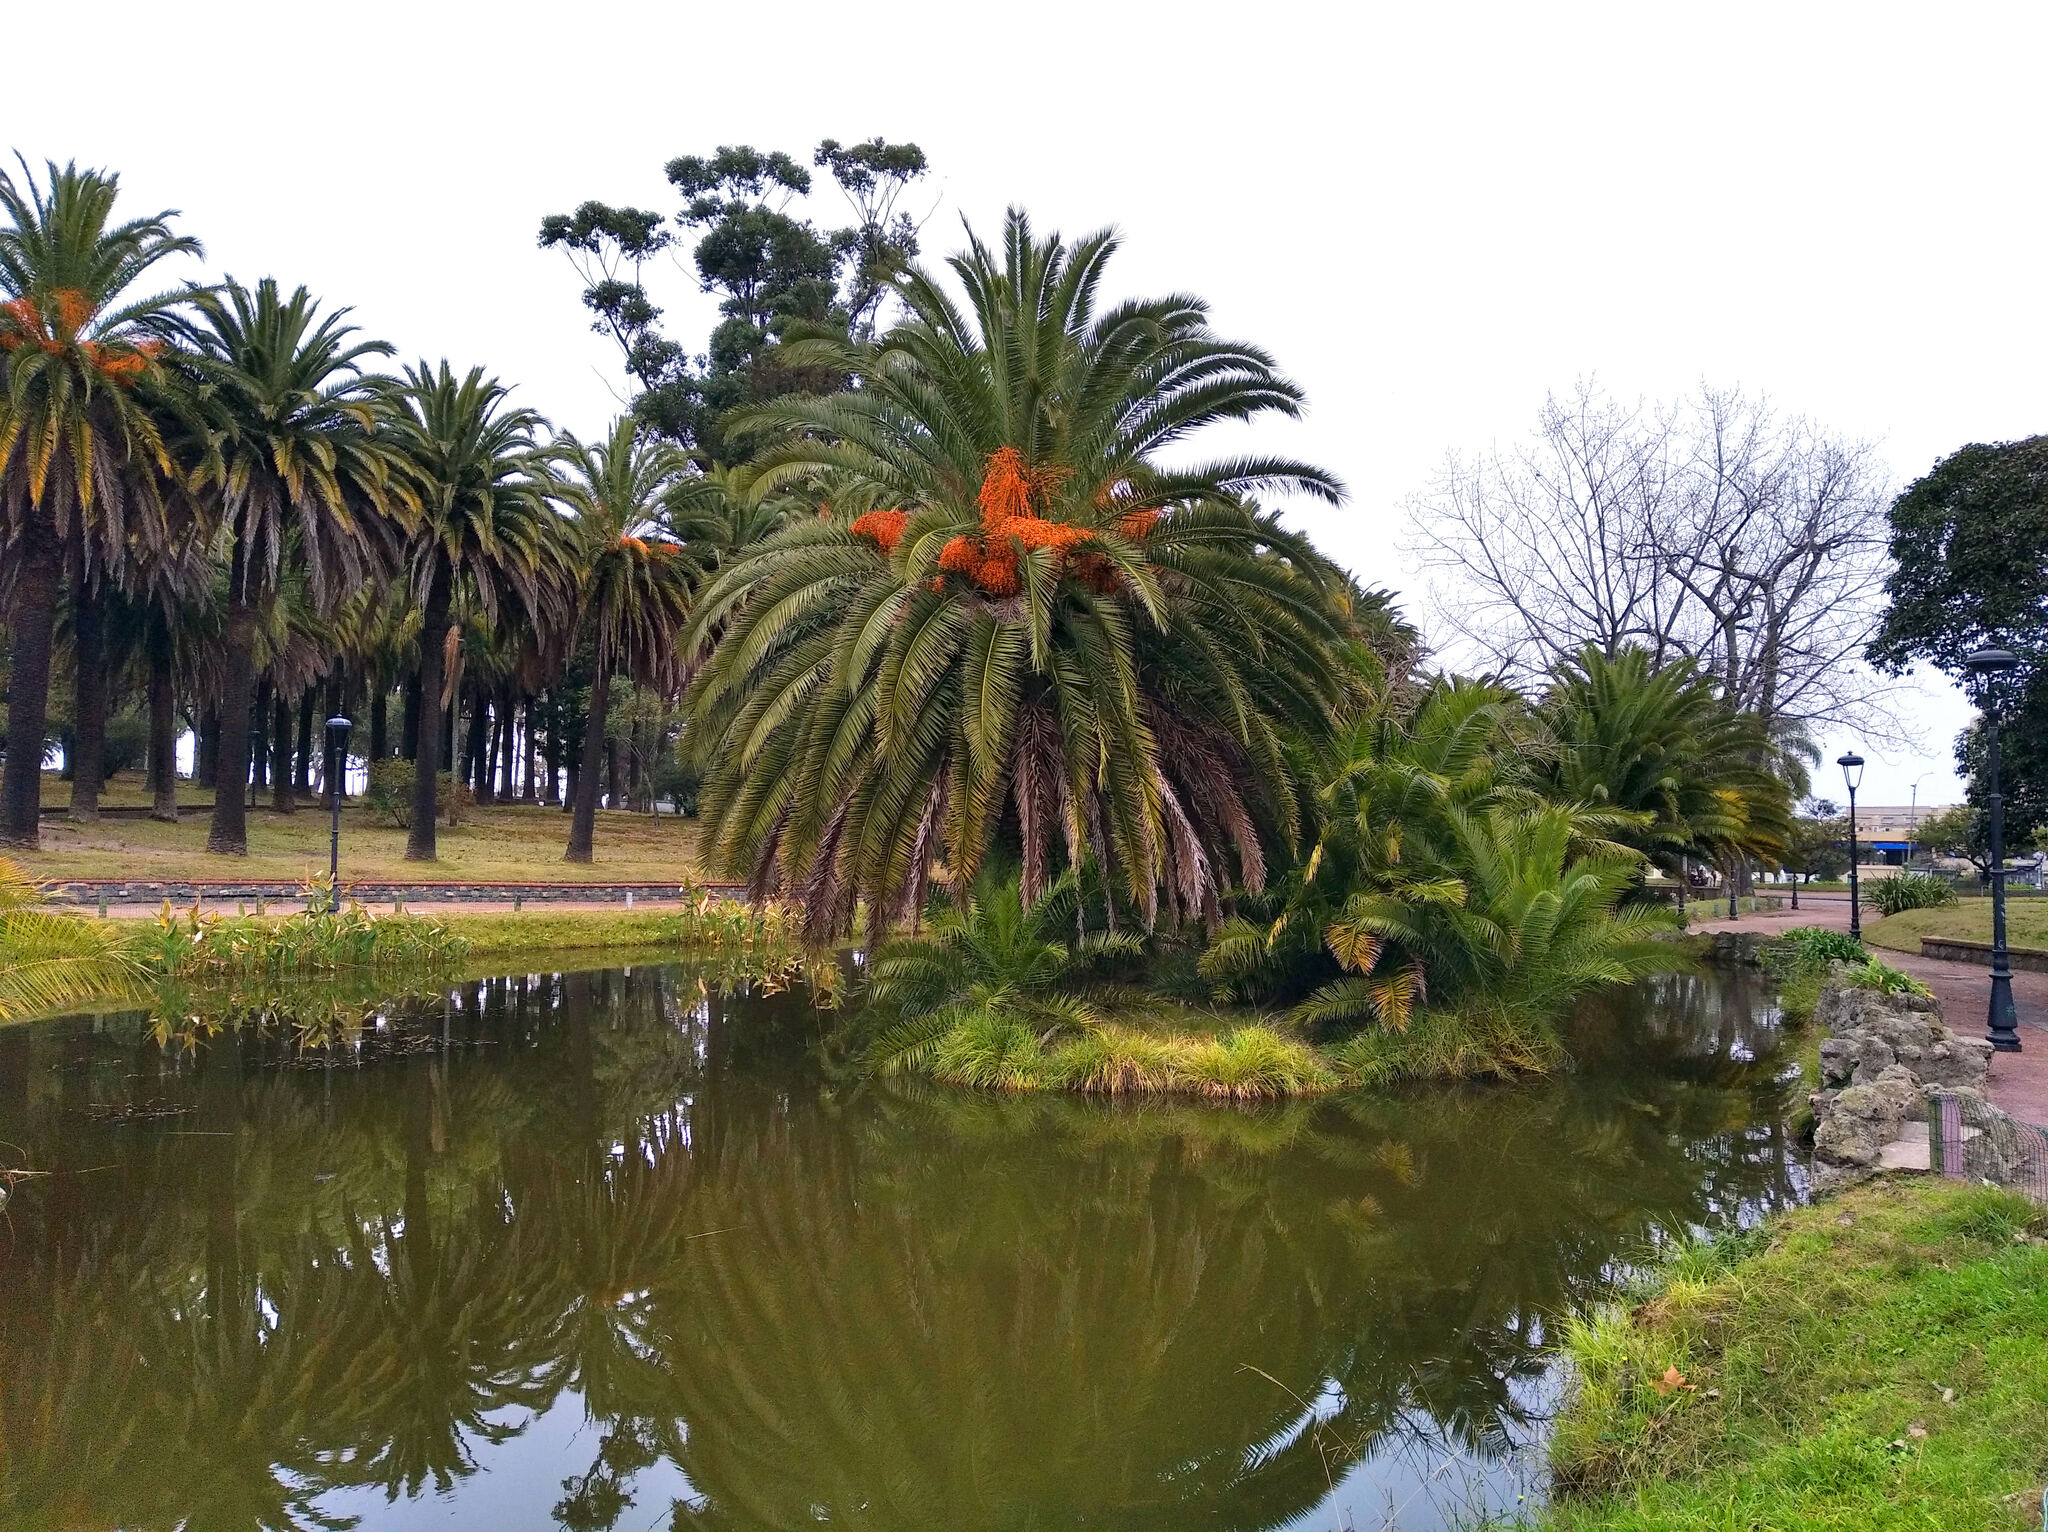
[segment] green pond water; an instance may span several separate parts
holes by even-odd
[[[1769,995],[1741,973],[1660,980],[1581,1014],[1577,1073],[1536,1085],[1337,1097],[1262,1110],[979,1096],[862,1082],[835,1072],[820,1042],[832,1022],[801,989],[727,993],[686,967],[499,978],[381,1005],[362,1031],[213,1025],[202,1004],[168,1035],[136,1014],[0,1029],[0,1165],[33,1166],[0,1213],[0,1528],[789,1528],[1448,1529],[1540,1497],[1543,1420],[1560,1387],[1544,1350],[1558,1320],[1661,1241],[1795,1201],[1803,1185]]]

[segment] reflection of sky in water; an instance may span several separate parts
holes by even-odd
[[[357,1527],[378,1532],[443,1532],[452,1525],[502,1532],[554,1532],[559,1526],[552,1509],[563,1494],[562,1480],[583,1476],[597,1458],[601,1425],[589,1421],[581,1395],[566,1391],[536,1417],[514,1410],[490,1417],[491,1425],[515,1427],[519,1433],[500,1443],[469,1441],[475,1472],[457,1482],[446,1496],[428,1491],[411,1500],[388,1501],[380,1490],[342,1490],[321,1496],[315,1503],[321,1515],[355,1519]],[[664,1457],[631,1477],[627,1488],[634,1501],[616,1523],[617,1532],[640,1532],[668,1525],[676,1501],[695,1501],[696,1495],[681,1469]]]

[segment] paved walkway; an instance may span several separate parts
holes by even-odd
[[[2023,1051],[1993,1055],[1989,1092],[1996,1104],[2020,1120],[2048,1127],[2048,973],[2014,972],[2013,987]],[[1989,976],[1985,966],[1925,957],[1918,954],[1872,948],[1882,960],[1924,982],[1941,1002],[1945,1021],[1959,1033],[1981,1035],[1988,1014]],[[1780,909],[1694,922],[1688,929],[1693,932],[1782,930],[1795,926],[1818,926],[1847,931],[1850,909],[1845,895],[1803,893],[1800,910]],[[1865,906],[1866,935],[1872,924]]]

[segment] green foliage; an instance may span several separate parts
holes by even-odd
[[[1788,764],[1756,715],[1737,711],[1723,702],[1712,678],[1686,657],[1653,668],[1649,652],[1632,646],[1611,657],[1590,645],[1554,673],[1539,710],[1557,746],[1547,757],[1548,790],[1560,798],[1644,815],[1641,825],[1619,829],[1616,837],[1668,872],[1676,872],[1684,858],[1713,862],[1735,857],[1774,862],[1784,854],[1792,827]]]
[[[414,762],[393,757],[370,762],[364,803],[373,813],[387,818],[394,827],[407,829],[411,826],[415,769]],[[437,801],[445,823],[452,825],[461,823],[464,811],[474,806],[474,792],[466,782],[458,783],[447,771],[438,775]]]
[[[1406,717],[1390,712],[1363,716],[1330,752],[1315,799],[1321,831],[1305,862],[1286,873],[1266,899],[1245,901],[1248,915],[1225,925],[1203,959],[1203,972],[1227,999],[1276,1001],[1295,998],[1294,1022],[1326,1031],[1372,1022],[1399,1029],[1426,998],[1447,1005],[1482,998],[1531,1016],[1551,1016],[1584,992],[1670,968],[1682,958],[1662,937],[1673,924],[1665,912],[1621,902],[1639,880],[1641,859],[1609,837],[1645,825],[1648,814],[1544,801],[1529,782],[1516,734],[1527,722],[1511,695],[1483,683],[1439,682]]]
[[[74,1004],[115,999],[134,991],[144,974],[143,960],[128,928],[122,923],[89,919],[49,907],[49,892],[12,862],[0,857],[0,1023]]]
[[[1830,962],[1861,963],[1868,960],[1869,954],[1860,941],[1844,932],[1820,927],[1795,927],[1782,932],[1762,949],[1761,959],[1768,970],[1782,977],[1808,966],[1822,966]]]
[[[260,918],[227,918],[191,911],[179,914],[166,903],[147,939],[155,970],[164,976],[181,979],[277,980],[349,970],[381,970],[414,973],[451,969],[469,955],[468,941],[439,921],[411,914],[377,914],[354,902],[341,909],[332,889],[310,887],[307,910],[273,921]]]
[[[1958,898],[1955,888],[1947,879],[1925,873],[1904,873],[1897,877],[1871,881],[1864,896],[1883,915],[1894,915],[1907,910],[1939,907],[1956,903]]]
[[[1855,987],[1875,990],[1887,996],[1896,995],[1929,996],[1932,992],[1917,979],[1873,957],[1862,964],[1848,970],[1845,976],[1850,984]]]
[[[2040,1210],[2009,1192],[1937,1182],[1883,1183],[1786,1215],[1722,1248],[1682,1247],[1647,1301],[1567,1323],[1563,1346],[1574,1380],[1550,1452],[1559,1493],[1540,1524],[1557,1532],[1655,1532],[1708,1526],[1810,1528],[2038,1526],[2041,1463],[2048,1458],[2048,1248],[2014,1237],[2040,1225]]]
[[[729,562],[699,601],[689,644],[717,642],[691,693],[694,735],[708,754],[703,806],[708,854],[738,877],[787,880],[821,938],[849,930],[857,903],[883,928],[919,909],[934,859],[963,893],[1005,824],[1015,822],[1026,902],[1089,852],[1140,924],[1219,915],[1222,887],[1264,881],[1263,826],[1289,831],[1299,815],[1282,738],[1322,736],[1361,663],[1346,633],[1348,581],[1311,547],[1243,498],[1268,485],[1334,498],[1339,486],[1317,469],[1270,457],[1166,466],[1154,457],[1212,423],[1299,411],[1299,393],[1258,350],[1214,337],[1200,302],[1181,297],[1096,307],[1113,238],[1042,239],[1013,211],[999,251],[975,241],[954,263],[966,308],[920,270],[900,283],[909,318],[871,348],[817,340],[803,354],[863,378],[859,389],[754,409],[732,425],[775,438],[732,485],[739,496],[803,493],[814,510]]]
[[[1549,1018],[1481,999],[1459,1008],[1422,1010],[1405,1028],[1368,1027],[1328,1049],[1329,1058],[1343,1083],[1373,1089],[1402,1083],[1511,1078],[1549,1073],[1565,1064],[1566,1051]]]

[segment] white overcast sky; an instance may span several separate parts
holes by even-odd
[[[1961,443],[2027,436],[2048,426],[2042,85],[2048,5],[1827,5],[1042,4],[1021,9],[952,4],[234,5],[95,5],[87,41],[66,7],[27,7],[8,21],[3,146],[120,171],[130,213],[177,207],[218,271],[306,284],[412,355],[488,364],[556,422],[588,435],[615,412],[613,354],[587,327],[571,272],[534,243],[540,217],[591,197],[673,211],[665,160],[734,142],[807,153],[821,137],[914,139],[933,161],[927,254],[951,249],[961,216],[991,231],[1010,202],[1070,235],[1113,222],[1126,238],[1111,286],[1204,294],[1223,333],[1264,344],[1309,392],[1309,418],[1262,428],[1264,446],[1327,464],[1351,485],[1351,503],[1299,519],[1366,580],[1420,593],[1401,552],[1402,503],[1453,448],[1475,449],[1525,434],[1545,393],[1589,374],[1623,398],[1737,383],[1846,433],[1876,440],[1900,485]],[[1871,757],[1864,802],[1953,801],[1949,742],[1969,710],[1939,684],[1916,703],[1922,749],[1838,736]],[[680,272],[659,284],[677,335],[699,343],[712,309]]]

